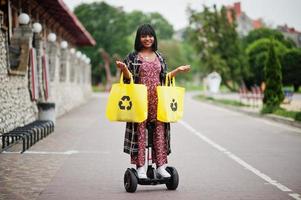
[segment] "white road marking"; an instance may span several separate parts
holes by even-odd
[[[39,151],[25,151],[24,154],[47,154],[45,155],[50,154],[65,155],[79,154],[78,153],[80,152],[76,150],[68,150],[70,151],[60,152],[55,152]]]
[[[236,162],[248,170],[252,172],[256,175],[270,184],[273,185],[283,192],[289,192],[289,194],[288,195],[297,200],[301,200],[300,195],[300,194],[295,193],[290,189],[284,185],[275,180],[274,180],[265,174],[261,172],[257,169],[253,167],[237,156],[218,144],[213,141],[195,129],[185,121],[179,121],[179,123],[183,125],[186,128],[197,136],[204,141],[216,149],[223,153]]]
[[[299,194],[295,193],[292,193],[288,195],[290,196],[297,200],[301,200],[301,196]]]
[[[49,155],[64,155],[81,154],[109,154],[109,152],[105,151],[104,152],[96,151],[84,151],[72,150],[68,150],[70,151],[58,152],[41,151],[26,151],[22,154],[32,154]],[[5,151],[1,153],[10,154],[20,154],[20,152],[11,152]]]

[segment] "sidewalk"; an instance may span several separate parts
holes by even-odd
[[[99,126],[100,121],[101,109],[98,105],[97,99],[93,98],[88,103],[81,106],[64,115],[58,119],[55,127],[55,131],[47,137],[34,145],[24,153],[20,155],[20,146],[16,145],[8,152],[0,154],[0,200],[34,200],[40,197],[45,190],[54,179],[60,172],[67,161],[72,157],[78,158],[80,156],[87,157],[87,152],[78,152],[84,148],[88,150],[98,145],[100,127]],[[77,163],[69,168],[72,169],[82,167],[82,172],[87,176],[88,173],[96,173],[93,171],[84,172],[85,168],[89,163]],[[91,150],[90,155],[92,155],[95,162],[100,163],[99,153]],[[87,135],[94,138],[95,144],[90,144],[91,140],[88,140]],[[81,182],[74,182],[74,184],[80,185]],[[80,192],[80,188],[77,192],[73,191],[74,194]],[[104,129],[108,129],[108,127],[101,127]],[[60,180],[62,182],[66,182],[66,180]]]

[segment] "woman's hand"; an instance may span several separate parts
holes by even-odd
[[[120,61],[116,60],[115,62],[117,66],[122,72],[123,74],[126,79],[130,79],[132,75],[131,74],[129,70],[128,69],[126,64]]]
[[[178,67],[174,70],[169,73],[169,74],[171,78],[174,77],[179,73],[185,73],[189,71],[190,71],[190,65],[182,65],[184,66],[180,66]]]
[[[190,71],[190,65],[182,65],[184,66],[180,66],[176,69],[180,72],[183,73]]]
[[[120,61],[117,60],[115,61],[118,68],[123,71],[127,66],[126,65],[126,64]]]

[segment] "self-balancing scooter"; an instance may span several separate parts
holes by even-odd
[[[148,140],[147,149],[147,155],[148,159],[147,160],[148,164],[147,173],[147,179],[139,179],[136,169],[132,168],[128,168],[125,172],[124,177],[124,186],[126,191],[132,193],[136,192],[137,186],[138,184],[143,185],[150,185],[165,184],[168,190],[176,190],[178,186],[179,180],[178,172],[175,168],[170,166],[166,167],[166,171],[172,176],[168,178],[164,178],[158,174],[153,166],[151,158],[152,154],[153,136],[155,125],[154,123],[148,123],[147,126],[147,142]]]

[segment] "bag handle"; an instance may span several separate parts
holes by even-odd
[[[168,83],[170,83],[170,86],[175,87],[175,77],[170,78],[171,74],[169,73],[166,74],[165,86],[168,86]]]
[[[120,84],[124,84],[124,82],[123,79],[124,81],[123,77],[123,73],[121,73],[120,80]],[[134,84],[133,81],[133,77],[131,73],[130,74],[130,84]]]

